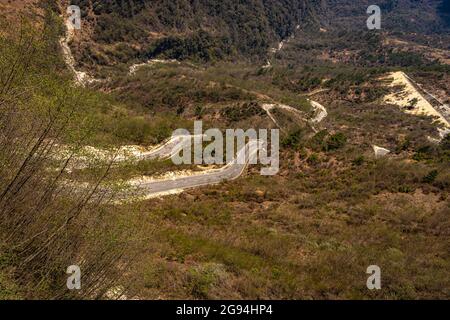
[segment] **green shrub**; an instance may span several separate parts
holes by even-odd
[[[296,129],[288,134],[281,142],[281,145],[284,147],[299,150],[302,145],[304,134],[304,130],[302,129]]]
[[[408,185],[402,185],[398,187],[398,192],[403,193],[410,193],[414,191],[414,188]]]
[[[424,145],[419,147],[418,147],[413,157],[414,160],[419,161],[428,160],[433,158],[433,147],[430,145]]]
[[[445,151],[450,151],[450,134],[447,134],[441,142],[440,145],[441,149]]]
[[[265,113],[264,112],[258,104],[259,103],[253,102],[248,103],[238,104],[228,107],[222,110],[222,115],[228,119],[226,120],[233,121],[237,121],[244,120],[252,116],[257,115],[262,115]]]
[[[199,105],[197,105],[194,110],[194,113],[197,118],[201,118],[204,112],[203,107]]]
[[[359,156],[353,160],[352,163],[353,165],[358,166],[362,165],[365,161],[365,160],[364,156]]]
[[[325,151],[330,151],[335,150],[341,148],[345,145],[347,141],[347,137],[343,133],[339,132],[337,133],[332,135],[326,140]]]
[[[438,171],[436,170],[432,170],[421,180],[425,183],[433,183],[437,177],[438,175]]]
[[[316,154],[314,153],[312,154],[308,157],[307,162],[312,165],[314,165],[318,163],[319,163],[320,159],[319,161],[319,156]]]

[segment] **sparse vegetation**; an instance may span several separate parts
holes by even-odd
[[[99,72],[106,81],[89,88],[75,87],[59,53],[58,41],[62,28],[54,6],[45,11],[45,21],[34,22],[0,33],[0,299],[105,299],[113,288],[122,288],[125,298],[156,299],[442,299],[449,298],[450,188],[450,134],[437,145],[426,138],[437,137],[437,129],[429,117],[411,115],[382,102],[382,98],[389,90],[380,77],[392,68],[403,67],[430,83],[439,83],[439,93],[448,87],[448,66],[427,60],[421,53],[393,50],[381,32],[353,31],[354,12],[359,3],[344,0],[338,13],[353,19],[338,19],[336,30],[317,30],[313,21],[320,19],[325,2],[281,1],[197,1],[195,15],[191,1],[77,1],[88,24],[96,17],[91,40],[84,34],[72,44],[81,64]],[[186,170],[201,171],[196,165],[175,166],[170,160],[112,163],[110,159],[95,159],[85,168],[71,167],[85,145],[114,151],[117,146],[133,144],[147,147],[164,141],[176,128],[192,128],[192,121],[201,119],[206,127],[229,128],[281,128],[280,172],[274,176],[260,176],[260,165],[251,165],[247,173],[236,180],[188,190],[180,194],[128,203],[117,203],[113,193],[123,191],[122,181]],[[77,263],[83,270],[83,289],[74,293],[65,289],[66,267]],[[367,265],[381,266],[383,290],[368,291],[365,285]],[[284,49],[270,55],[272,67],[263,69],[260,56],[266,58],[268,48],[291,35],[299,21],[304,24]],[[128,64],[157,56],[180,59],[180,63],[157,63],[128,74]],[[283,103],[298,109],[302,117],[281,109],[271,110],[276,124],[261,107],[263,103]],[[315,112],[306,97],[326,105],[328,117],[318,124],[311,121]],[[372,145],[387,147],[393,153],[381,158],[374,157]],[[416,25],[400,14],[391,27],[404,22],[408,31]],[[383,1],[383,10],[395,16],[393,1]],[[60,146],[70,146],[68,154],[61,155]],[[427,39],[422,33],[415,34],[416,39]],[[408,38],[406,31],[395,36]]]

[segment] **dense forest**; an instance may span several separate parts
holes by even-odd
[[[171,58],[184,58],[188,56],[193,56],[206,60],[234,53],[250,55],[261,55],[266,53],[270,45],[287,37],[293,33],[297,25],[306,23],[316,8],[320,7],[318,1],[308,1],[284,0],[280,1],[266,0],[237,1],[227,0],[223,1],[209,0],[180,0],[176,1],[162,0],[155,1],[141,0],[128,0],[120,1],[116,0],[98,1],[78,0],[71,2],[81,8],[85,19],[94,25],[94,40],[100,43],[111,44],[133,41],[141,46],[140,54],[149,57],[160,55],[164,55]]]
[[[312,39],[319,28],[325,28],[331,32],[366,31],[367,7],[373,3],[368,0],[357,1],[347,0],[255,0],[245,1],[223,0],[155,0],[74,0],[70,2],[81,7],[84,22],[89,26],[90,32],[83,34],[79,42],[78,59],[89,65],[105,65],[159,57],[174,59],[190,59],[202,61],[213,61],[232,56],[265,57],[270,47],[276,47],[278,42],[294,34],[297,26],[306,37]],[[403,0],[384,0],[377,3],[382,11],[382,21],[383,31],[407,33],[415,32],[448,34],[448,20],[449,2],[438,0],[419,1]]]

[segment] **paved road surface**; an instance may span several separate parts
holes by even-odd
[[[211,170],[205,173],[195,175],[162,180],[158,180],[147,182],[143,182],[136,186],[134,193],[139,196],[148,196],[155,195],[176,190],[180,190],[207,185],[216,184],[226,180],[233,180],[242,175],[250,160],[254,158],[257,154],[258,140],[251,140],[239,151],[233,161],[232,161],[220,169]]]

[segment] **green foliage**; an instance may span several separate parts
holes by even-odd
[[[0,105],[2,109],[0,117],[0,163],[0,270],[0,297],[6,298],[51,299],[92,299],[101,297],[120,276],[116,267],[119,260],[132,251],[132,247],[124,244],[134,236],[129,232],[132,222],[121,218],[120,209],[107,207],[96,190],[107,172],[105,161],[97,160],[101,166],[91,178],[92,184],[82,187],[71,177],[69,168],[80,159],[81,150],[100,129],[96,117],[103,111],[105,100],[103,95],[75,86],[59,54],[59,44],[60,20],[51,11],[43,10],[44,17],[43,21],[24,19],[0,35]],[[85,291],[71,292],[60,285],[67,280],[66,268],[76,263],[83,271],[83,287]],[[107,211],[110,220],[103,220]]]
[[[411,66],[421,66],[426,64],[426,63],[423,57],[419,54],[412,52],[391,52],[388,56],[388,60],[391,65],[404,67]]]
[[[319,156],[316,154],[314,153],[308,156],[307,161],[310,165],[314,165],[319,163],[320,161]]]
[[[194,113],[197,118],[201,118],[203,114],[204,111],[202,106],[198,105],[197,105],[194,110]]]
[[[219,59],[235,53],[255,55],[265,55],[270,44],[292,34],[298,21],[304,16],[311,15],[315,8],[306,1],[285,0],[281,3],[269,1],[255,0],[247,2],[237,2],[233,0],[202,0],[193,2],[185,0],[177,1],[161,0],[157,1],[145,0],[130,0],[126,1],[106,0],[75,0],[71,3],[80,6],[85,20],[96,20],[93,38],[100,43],[112,44],[120,42],[133,42],[144,48],[140,53],[140,57],[152,57],[160,55],[167,57],[179,59],[191,58],[206,61]],[[148,32],[156,32],[163,34],[172,34],[171,36],[161,37],[155,40],[148,46]]]
[[[412,193],[414,190],[414,188],[408,185],[401,185],[400,187],[399,185],[398,192],[403,193]]]
[[[440,146],[443,151],[448,152],[450,151],[450,134],[447,134],[440,143]]]
[[[147,72],[139,72],[131,78],[124,77],[122,76],[114,79],[114,86],[118,88],[117,93],[119,99],[125,102],[129,105],[139,105],[153,112],[169,111],[180,114],[190,108],[199,111],[201,106],[222,102],[226,103],[246,100],[250,100],[252,96],[240,89],[232,87],[212,86],[204,78],[205,74],[194,74],[198,77],[193,77],[191,69],[185,68],[173,67],[169,65],[161,65],[150,68],[144,70]]]
[[[118,14],[119,13],[113,11],[109,14],[103,14],[98,17],[96,26],[94,31],[94,40],[110,44],[115,42],[123,41],[144,40],[146,32],[140,27],[135,25],[131,20],[125,19]]]
[[[339,132],[329,136],[326,140],[324,147],[325,152],[326,151],[331,151],[336,150],[343,147],[346,143],[347,142],[347,138],[344,133]]]
[[[228,121],[232,122],[236,122],[242,120],[248,119],[250,117],[257,115],[261,116],[265,113],[259,105],[258,103],[254,102],[248,103],[243,103],[227,107],[224,108],[221,113]]]
[[[321,130],[312,137],[309,142],[309,146],[313,149],[317,151],[320,151],[324,150],[326,146],[326,142],[325,141],[328,135],[328,131],[326,130]]]
[[[292,82],[292,74],[287,73],[279,73],[278,71],[272,79],[272,83],[277,86],[283,89],[286,89],[294,91],[310,91],[318,87],[321,83],[321,79],[310,72],[300,74],[296,80]]]
[[[359,156],[353,160],[352,163],[353,165],[358,166],[362,166],[360,165],[364,164],[365,160],[365,157],[363,156]]]
[[[227,45],[227,41],[224,39],[218,39],[214,38],[207,32],[201,30],[185,38],[172,36],[158,40],[148,49],[143,54],[145,57],[150,58],[161,56],[172,59],[183,60],[189,58],[205,61],[218,60],[223,58],[231,53],[231,48]]]
[[[220,273],[222,272],[220,269],[220,265],[216,264],[206,264],[205,266],[190,269],[188,274],[189,280],[188,280],[191,292],[194,297],[201,299],[208,299],[209,295],[209,291],[220,279]]]
[[[433,183],[436,179],[438,175],[438,170],[431,170],[431,171],[427,173],[427,175],[423,177],[422,181],[425,183]]]
[[[419,161],[427,160],[432,159],[433,155],[433,151],[434,149],[431,145],[427,144],[429,145],[423,145],[418,147],[414,155],[413,154],[413,159]]]
[[[418,102],[418,99],[416,98],[414,98],[408,101],[408,105],[405,108],[408,110],[413,110],[416,106]]]
[[[304,142],[305,131],[301,128],[299,128],[289,133],[283,138],[280,145],[286,148],[290,148],[295,150],[299,150],[303,144]]]
[[[400,152],[408,150],[411,146],[411,142],[409,138],[407,138],[398,142],[397,146],[396,147],[396,153],[400,153]]]
[[[150,126],[147,121],[143,118],[133,118],[131,119],[126,119],[120,120],[118,124],[117,133],[118,137],[124,139],[124,140],[128,139],[132,141],[135,141],[141,144],[145,142],[145,138],[149,135],[150,131]],[[159,140],[166,137],[165,135],[161,137],[157,137]]]

